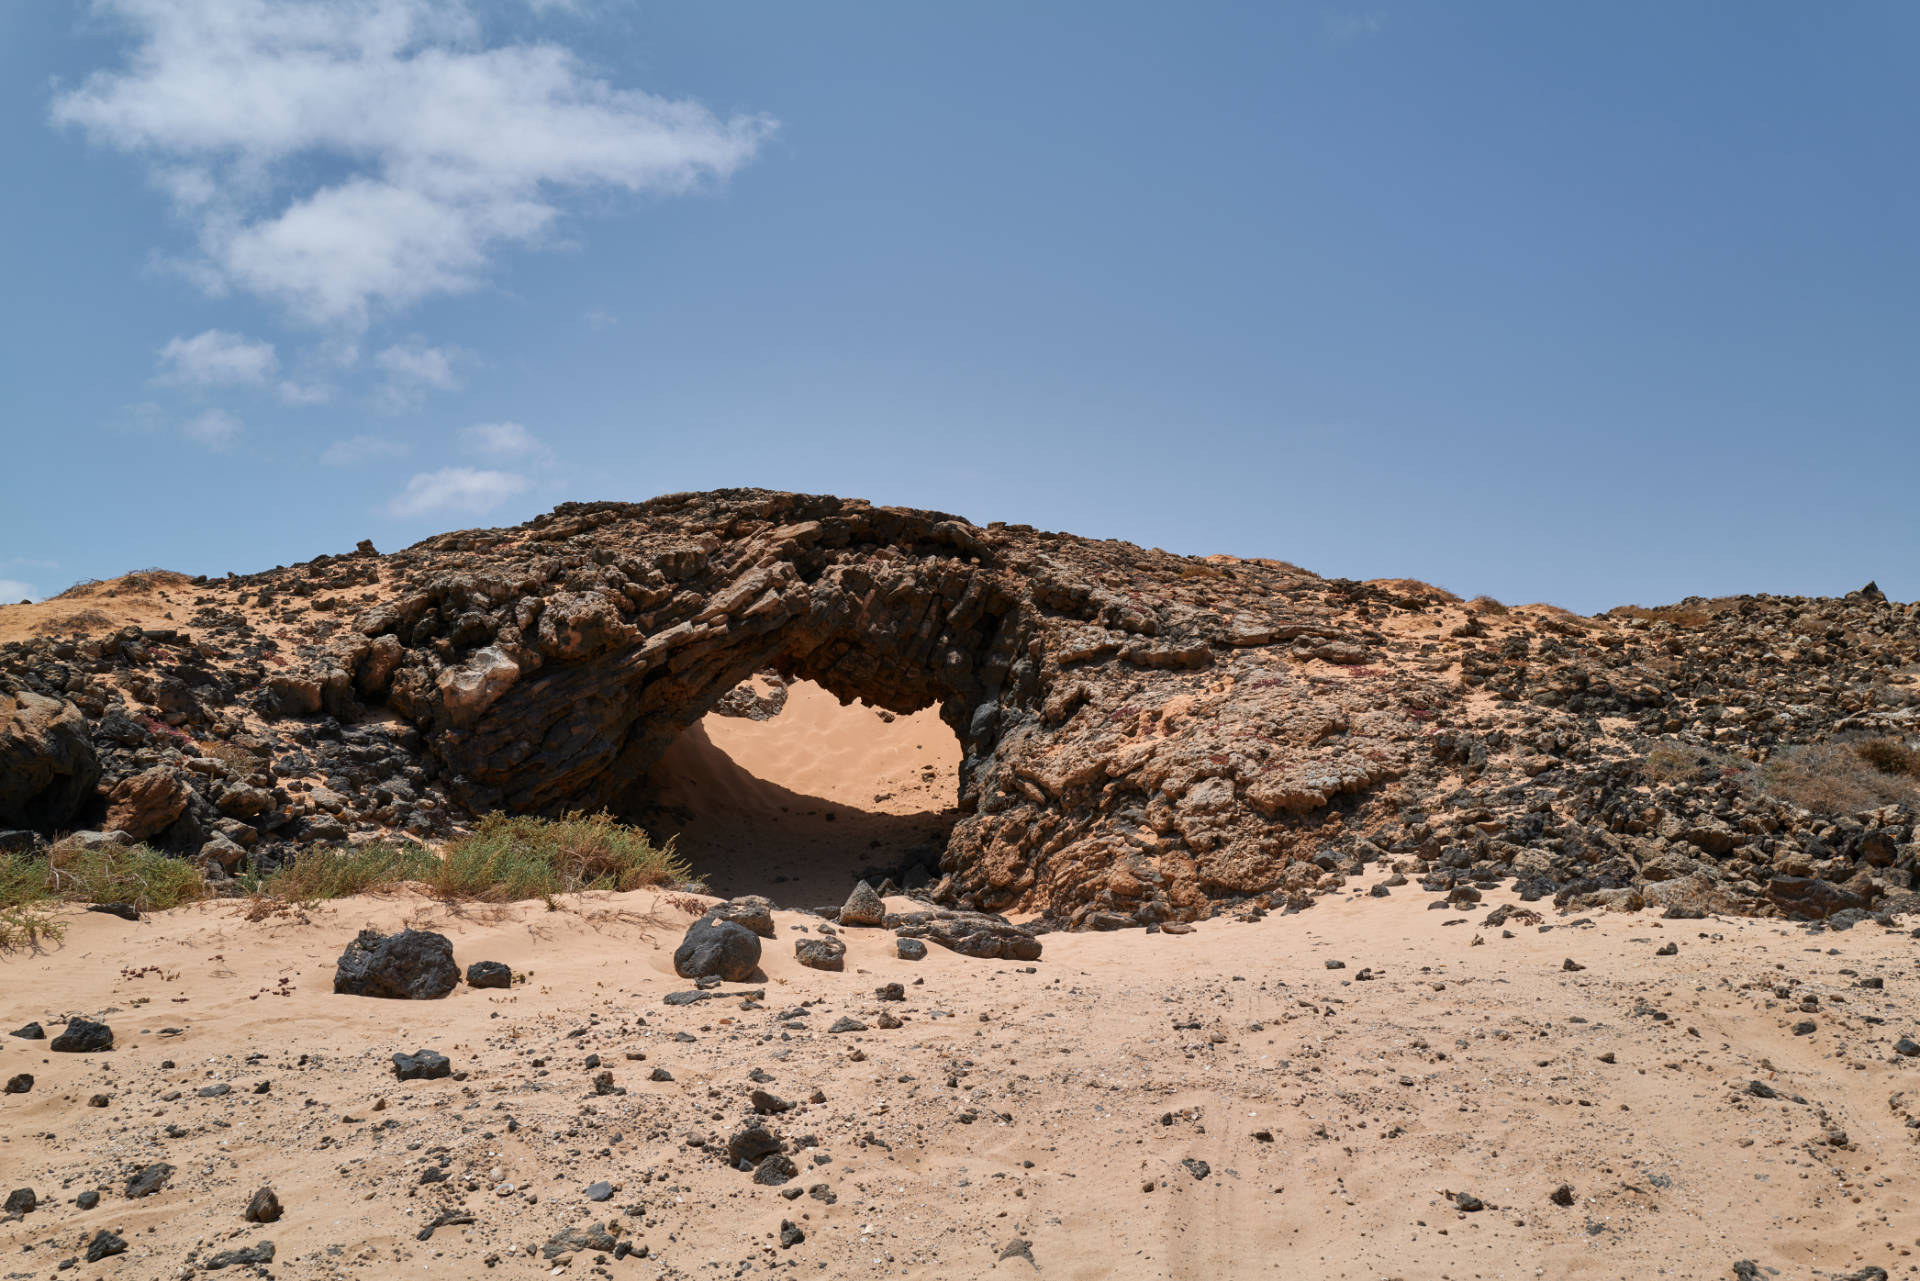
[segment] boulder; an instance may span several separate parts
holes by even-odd
[[[466,973],[466,980],[469,986],[478,989],[504,989],[512,987],[512,972],[509,966],[503,963],[494,961],[479,961],[469,966]]]
[[[743,926],[708,915],[702,917],[691,924],[674,955],[675,972],[683,978],[717,977],[734,982],[748,981],[756,972],[761,954],[760,938]]]
[[[114,1035],[110,1027],[103,1023],[78,1018],[69,1021],[64,1031],[49,1043],[49,1048],[56,1052],[77,1053],[91,1053],[109,1051],[114,1047]]]
[[[191,790],[178,770],[157,766],[122,779],[108,792],[105,830],[123,832],[138,842],[155,835],[178,819],[189,803]]]
[[[795,948],[796,957],[801,964],[818,970],[835,972],[843,970],[846,947],[840,940],[831,938],[803,938],[796,941]]]
[[[334,993],[394,999],[422,1000],[444,998],[458,984],[460,976],[450,940],[441,934],[410,929],[388,936],[371,929],[362,931],[340,956],[334,981]]]
[[[418,1050],[412,1054],[396,1053],[391,1056],[396,1078],[401,1081],[442,1079],[451,1076],[450,1059],[434,1051]]]
[[[0,692],[0,827],[27,828],[47,834],[70,825],[92,795],[101,772],[83,713],[69,702],[22,690],[14,693]]]
[[[843,925],[862,926],[879,926],[884,922],[886,911],[884,901],[874,888],[865,880],[860,880],[839,913],[838,922]]]

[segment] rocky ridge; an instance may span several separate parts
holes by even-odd
[[[961,911],[1033,911],[1072,927],[1160,926],[1221,911],[1301,908],[1372,862],[1462,899],[1501,881],[1566,905],[1815,917],[1911,908],[1919,863],[1911,777],[1862,765],[1845,740],[1880,742],[1897,757],[1914,722],[1920,615],[1870,587],[1842,598],[1737,597],[1587,618],[1542,606],[1509,609],[1414,582],[1329,580],[1281,562],[1198,557],[826,497],[737,489],[627,503],[567,504],[518,528],[447,533],[385,557],[372,549],[225,579],[162,578],[168,626],[121,624],[96,588],[0,648],[0,824],[12,846],[77,828],[153,842],[223,873],[381,832],[443,837],[481,812],[644,807],[647,769],[677,733],[763,670],[902,713],[935,704],[964,747],[956,825],[927,896]]]

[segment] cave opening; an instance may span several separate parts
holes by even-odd
[[[856,699],[846,704],[817,683],[765,670],[733,686],[703,717],[682,729],[649,769],[635,805],[636,817],[660,840],[671,837],[698,877],[717,895],[762,894],[784,908],[841,904],[857,879],[892,879],[908,889],[938,878],[941,855],[957,820],[962,745],[936,705],[901,714]]]

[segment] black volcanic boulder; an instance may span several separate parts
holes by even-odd
[[[504,963],[493,961],[479,961],[469,966],[466,973],[466,980],[469,986],[476,989],[491,988],[511,988],[512,972],[509,966]]]
[[[444,998],[458,984],[460,976],[450,940],[441,934],[409,929],[389,936],[370,929],[362,931],[340,956],[334,981],[334,993],[395,999],[420,1000]]]
[[[675,970],[680,977],[691,979],[713,976],[729,981],[740,982],[749,980],[755,973],[761,956],[761,940],[750,930],[738,924],[704,915],[690,926],[674,955]]]
[[[0,690],[0,827],[19,827],[48,832],[69,827],[83,805],[91,799],[101,772],[83,713],[71,703],[22,690],[11,694]]]
[[[418,1050],[411,1054],[395,1053],[392,1057],[396,1078],[403,1081],[440,1079],[452,1075],[449,1058],[436,1052],[427,1050]]]
[[[50,1042],[50,1048],[57,1052],[81,1053],[102,1052],[112,1050],[114,1043],[114,1035],[110,1027],[102,1023],[77,1018],[69,1021],[64,1031]]]

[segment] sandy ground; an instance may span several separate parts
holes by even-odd
[[[661,836],[672,836],[703,879],[719,895],[764,894],[780,905],[804,907],[843,903],[861,867],[891,868],[922,860],[934,866],[958,813],[954,808],[961,749],[935,708],[895,717],[860,702],[844,705],[814,682],[791,683],[786,704],[777,717],[764,721],[710,714],[676,740],[652,772],[661,808],[677,821],[654,825]]]
[[[1891,1049],[1916,1027],[1914,939],[1873,925],[1827,934],[1751,920],[1660,921],[1645,915],[1480,924],[1501,893],[1468,911],[1437,910],[1411,885],[1376,900],[1359,887],[1296,916],[1205,922],[1189,934],[1052,935],[1032,968],[942,953],[908,963],[884,931],[851,929],[844,974],[800,968],[792,947],[819,919],[781,912],[763,961],[767,980],[687,1008],[664,1005],[687,905],[647,892],[457,916],[421,899],[349,900],[254,924],[236,903],[198,905],[136,923],[78,913],[58,951],[0,959],[0,1023],[103,1017],[118,1037],[113,1052],[80,1056],[0,1034],[0,1076],[32,1073],[31,1093],[0,1095],[0,1183],[35,1189],[43,1207],[0,1228],[0,1275],[49,1278],[101,1228],[114,1228],[131,1248],[74,1275],[182,1277],[217,1251],[271,1240],[281,1278],[536,1276],[560,1266],[528,1255],[560,1228],[612,1222],[649,1257],[576,1254],[562,1271],[641,1278],[757,1275],[890,1276],[1477,1278],[1725,1277],[1746,1257],[1781,1277],[1913,1274],[1920,1217],[1913,1143],[1920,1063]],[[332,994],[333,960],[358,928],[406,921],[448,932],[460,963],[503,959],[527,977],[510,991],[457,990],[443,1001],[399,1003]],[[787,1189],[759,1186],[709,1153],[747,1123],[755,1085],[798,1105],[768,1123],[793,1144],[801,1174]],[[422,1047],[446,1053],[465,1078],[397,1083],[388,1056]],[[177,1169],[157,1195],[128,1201],[127,1175],[157,1160]],[[241,1212],[262,1184],[277,1189],[286,1217],[256,1227]],[[475,1221],[418,1237],[439,1211],[461,1206]],[[875,999],[885,982],[905,985],[903,1003]],[[1467,1213],[1448,1198],[1462,1191],[1486,1203]],[[829,1033],[844,1014],[873,1030]],[[615,1185],[610,1201],[586,1199],[598,1180]],[[596,1069],[625,1093],[595,1094]],[[780,1249],[783,1220],[806,1240]]]

